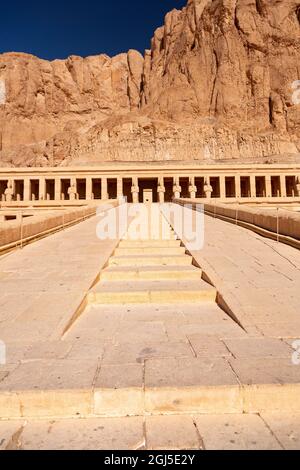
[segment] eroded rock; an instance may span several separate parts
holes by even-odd
[[[133,50],[112,58],[105,55],[84,58],[72,56],[65,60],[46,61],[27,54],[11,53],[0,55],[0,69],[1,97],[0,105],[1,165],[55,165],[94,161],[205,160],[260,158],[276,155],[300,154],[300,106],[293,98],[293,83],[299,79],[300,47],[300,0],[190,0],[182,11],[174,10],[166,15],[165,24],[155,31],[151,44],[144,56]]]

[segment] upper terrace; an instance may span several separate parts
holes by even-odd
[[[128,202],[145,202],[149,199],[154,202],[170,202],[174,197],[193,198],[210,198],[217,199],[222,202],[232,202],[237,200],[241,203],[272,203],[279,204],[300,202],[300,164],[251,164],[223,165],[170,164],[122,164],[80,167],[8,168],[2,168],[0,172],[0,198],[2,206],[37,205],[47,206],[64,205],[80,205],[90,201],[116,199],[125,196]]]

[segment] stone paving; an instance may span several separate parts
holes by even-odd
[[[231,415],[225,414],[173,416],[154,416],[138,417],[53,420],[32,420],[0,421],[0,450],[102,450],[232,450],[300,450],[300,414],[273,413],[260,415],[254,414],[237,414]]]
[[[8,353],[10,363],[16,359],[15,348],[21,350],[22,346],[41,341],[59,340],[66,324],[78,307],[103,266],[116,247],[118,240],[100,241],[96,235],[97,216],[87,221],[37,242],[22,249],[0,258],[0,316],[1,340],[9,344]]]
[[[203,250],[192,252],[194,259],[199,263],[231,307],[235,315],[248,333],[255,332],[267,337],[281,338],[285,340],[300,338],[300,297],[299,293],[300,279],[300,252],[290,246],[266,239],[246,229],[209,217],[205,217],[205,242]]]
[[[125,442],[116,436],[116,448],[145,447],[145,434],[137,432],[144,418],[149,429],[147,448],[168,447],[162,432],[161,443],[155,441],[155,430],[164,418],[170,425],[170,443],[177,448],[222,447],[279,448],[299,445],[299,438],[290,439],[294,428],[299,429],[298,416],[292,420],[293,413],[300,412],[299,394],[300,366],[292,364],[293,340],[299,339],[297,314],[300,258],[298,250],[262,238],[242,228],[206,216],[204,249],[189,255],[180,250],[176,238],[167,249],[170,265],[161,254],[152,255],[140,245],[134,254],[125,240],[117,248],[119,241],[101,242],[95,236],[95,218],[0,259],[0,287],[2,291],[0,317],[1,338],[7,345],[7,364],[0,367],[0,406],[2,418],[25,417],[30,420],[24,429],[30,436],[20,445],[25,448],[67,445],[56,441],[72,422],[59,420],[74,416],[86,418],[75,422],[73,447],[77,447],[81,430],[102,422],[122,427],[121,423],[135,423]],[[53,439],[43,441],[43,431],[34,434],[36,424],[31,418],[44,418],[48,416],[58,424]],[[69,323],[84,298],[100,289],[111,295],[122,288],[122,297],[115,298],[114,303],[92,296],[74,323]],[[207,284],[209,278],[226,307],[226,312],[219,308],[214,298],[193,298],[193,283],[210,292],[216,290]],[[16,445],[22,424],[14,430],[18,422],[2,421],[0,428],[9,430],[4,442],[5,448]],[[144,302],[131,296],[139,282],[149,292],[160,291],[160,301]],[[87,431],[85,446],[113,446],[108,434],[103,437],[103,425],[99,424],[100,437],[93,438]],[[192,426],[197,438],[195,442],[176,440],[181,428]],[[168,289],[153,288],[158,272],[168,284]],[[280,427],[274,415],[274,411],[283,413],[285,423]],[[164,260],[161,265],[144,262],[155,256]],[[251,435],[261,429],[262,440],[258,442]],[[186,287],[184,278],[192,273],[194,280]],[[175,256],[181,259],[190,258],[188,263],[174,263]],[[234,413],[229,423],[221,424],[228,413]],[[213,418],[216,424],[215,437],[210,434]],[[50,425],[43,421],[37,425],[46,430]],[[192,257],[202,270],[191,264]],[[182,288],[185,293],[181,300],[178,296]],[[115,289],[105,288],[115,282]],[[236,433],[236,442],[231,436]]]

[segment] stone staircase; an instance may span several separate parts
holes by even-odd
[[[101,273],[99,282],[91,289],[87,296],[89,304],[119,304],[152,303],[172,303],[185,302],[190,303],[203,302],[216,302],[216,289],[202,280],[202,270],[193,265],[193,259],[188,253],[167,222],[159,216],[157,223],[158,230],[155,234],[156,238],[145,240],[137,240],[123,239],[109,260],[108,265]],[[158,238],[163,233],[163,238]],[[153,226],[151,232],[153,238]],[[130,239],[130,228],[128,234]]]

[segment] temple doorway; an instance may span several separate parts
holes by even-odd
[[[152,179],[139,179],[139,202],[142,203],[157,203],[158,201],[158,195],[157,191],[158,185],[158,181],[157,177]]]

